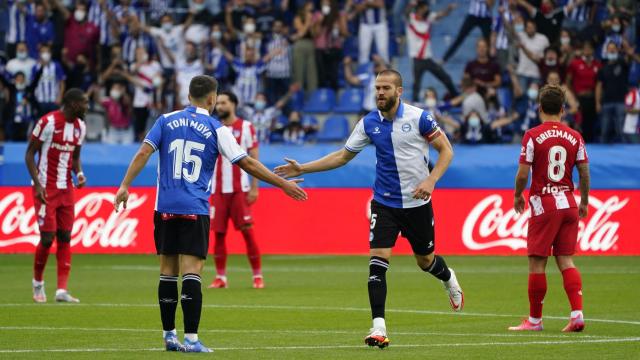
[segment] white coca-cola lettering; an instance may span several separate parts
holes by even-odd
[[[113,207],[114,194],[107,192],[92,192],[77,200],[75,206],[75,220],[72,232],[71,246],[81,246],[87,248],[94,247],[97,243],[100,248],[122,248],[130,246],[137,238],[136,228],[139,222],[138,218],[128,216],[131,212],[145,203],[147,196],[132,193],[129,198],[127,209],[115,214]],[[39,231],[34,207],[25,208],[25,194],[21,192],[12,192],[0,201],[0,227],[3,237],[10,235],[10,239],[0,240],[0,248],[25,243],[29,243],[35,246],[39,240]],[[108,216],[103,215],[108,212]]]
[[[504,246],[516,250],[526,248],[527,225],[530,214],[529,209],[522,214],[517,214],[512,207],[505,211],[502,207],[503,200],[502,195],[494,194],[483,199],[473,208],[465,219],[462,231],[462,239],[465,246],[471,250],[483,250],[495,247]],[[621,222],[611,220],[612,215],[623,208],[629,202],[628,198],[622,200],[617,196],[612,196],[603,202],[594,196],[590,196],[589,201],[591,214],[586,223],[582,219],[579,223],[578,245],[581,251],[604,252],[611,250],[619,239],[618,230]]]

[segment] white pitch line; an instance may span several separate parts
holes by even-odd
[[[299,311],[332,311],[355,312],[369,312],[370,308],[342,307],[333,307],[282,305],[235,305],[213,304],[204,304],[203,308],[241,309],[256,310],[276,310]],[[159,305],[153,304],[99,303],[65,304],[59,304],[51,303],[45,304],[23,303],[9,303],[5,304],[0,304],[0,308],[5,307],[43,307],[47,306],[70,307],[139,307],[148,308],[156,307]],[[504,318],[522,317],[522,315],[512,314],[479,313],[469,312],[456,312],[425,310],[406,309],[387,309],[386,311],[390,313],[404,313],[415,314],[438,315],[481,317],[506,317]],[[612,323],[634,325],[640,325],[640,321],[608,319],[586,318],[586,321],[591,322]],[[567,316],[544,316],[545,319],[562,320],[567,320]]]
[[[604,339],[582,340],[531,341],[519,342],[488,342],[466,343],[446,343],[424,344],[395,344],[391,346],[394,348],[451,347],[457,347],[461,346],[470,347],[503,346],[553,345],[579,344],[608,343],[639,342],[640,337],[634,337],[632,338],[618,338]],[[364,345],[338,345],[306,346],[303,345],[299,346],[275,346],[253,347],[222,347],[218,348],[214,347],[214,351],[245,351],[268,350],[324,350],[347,349],[355,349],[364,348]],[[27,353],[50,352],[57,352],[61,353],[70,352],[138,352],[161,351],[164,349],[155,348],[133,349],[111,348],[93,348],[85,349],[77,348],[75,349],[16,349],[0,350],[0,353]]]
[[[574,335],[563,334],[551,335],[535,333],[458,333],[436,332],[393,332],[392,336],[441,336],[464,337],[494,337],[517,338],[527,337],[560,339],[564,338],[571,339],[576,339]],[[323,335],[321,334],[333,335],[337,334],[354,335],[362,334],[362,331],[348,330],[288,330],[266,329],[200,329],[199,333],[223,333],[262,334],[266,333],[287,334],[308,334]],[[108,332],[149,332],[160,333],[160,330],[156,329],[120,328],[102,328],[80,327],[55,327],[33,326],[0,326],[0,331],[6,330],[9,331],[27,331],[31,330],[36,331],[85,331]],[[616,338],[613,336],[591,335],[579,334],[579,338],[610,339]]]

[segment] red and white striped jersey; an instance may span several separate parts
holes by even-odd
[[[32,139],[42,143],[37,165],[39,181],[45,189],[65,189],[72,188],[72,179],[71,174],[73,153],[77,146],[81,146],[85,136],[86,130],[84,122],[79,119],[77,119],[72,123],[66,121],[62,112],[58,110],[44,115],[37,123],[32,134]]]
[[[216,163],[212,185],[212,193],[216,193],[220,191],[223,193],[244,192],[248,192],[250,188],[249,175],[238,166],[231,164],[231,162],[220,155]],[[237,142],[245,152],[258,147],[258,142],[254,126],[248,121],[238,118],[234,122],[227,126],[231,131]]]
[[[529,130],[524,134],[519,163],[531,165],[532,178],[529,196],[532,216],[537,216],[545,212],[577,207],[576,201],[573,195],[574,187],[572,177],[573,169],[576,164],[589,162],[583,138],[578,132],[559,122],[544,122],[544,123]]]

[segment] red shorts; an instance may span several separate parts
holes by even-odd
[[[568,256],[574,254],[578,236],[578,231],[579,217],[577,208],[569,208],[567,209],[557,210],[543,213],[537,216],[533,216],[529,219],[527,245],[528,255],[542,256],[547,257],[551,255],[553,249],[553,256]]]
[[[226,233],[229,217],[233,222],[236,230],[238,230],[244,226],[253,224],[253,219],[250,206],[247,199],[247,192],[236,192],[232,193],[222,194],[216,193],[211,196],[212,203],[211,208],[212,228],[214,232],[222,233]]]
[[[43,204],[35,195],[35,188],[32,189],[34,200],[34,209],[35,207],[40,232],[72,231],[74,220],[74,193],[73,189],[46,189],[46,199],[47,203]]]

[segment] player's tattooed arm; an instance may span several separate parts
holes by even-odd
[[[590,185],[590,179],[589,164],[585,162],[583,163],[578,163],[577,166],[579,178],[579,187],[581,198],[579,206],[579,215],[582,219],[588,215],[588,208]]]
[[[520,164],[516,176],[515,180],[514,203],[514,208],[516,212],[520,214],[524,212],[525,204],[523,192],[526,187],[528,181],[530,169],[531,166],[527,164]]]

